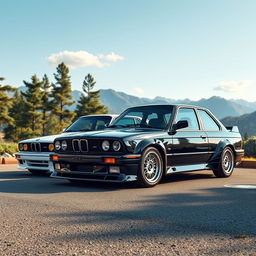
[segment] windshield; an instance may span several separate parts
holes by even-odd
[[[168,125],[170,120],[173,107],[174,106],[161,106],[158,105],[154,106],[149,106],[139,107],[129,108],[118,117],[113,124],[109,126],[110,128],[119,127],[134,127],[149,128],[162,129],[166,129]]]
[[[85,116],[87,117],[82,117],[78,119],[65,130],[64,132],[72,132],[87,131],[102,130],[109,124],[111,120],[111,116]]]

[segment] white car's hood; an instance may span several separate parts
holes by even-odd
[[[54,139],[60,136],[66,135],[70,135],[78,133],[81,133],[79,132],[68,132],[64,133],[56,135],[45,136],[29,139],[20,141],[20,143],[30,143],[34,142],[47,143],[53,143]]]

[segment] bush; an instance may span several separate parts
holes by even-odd
[[[18,152],[18,145],[17,143],[9,142],[4,142],[0,141],[0,155],[4,153],[14,154],[14,153]]]
[[[245,154],[246,157],[254,157],[255,159],[256,155],[256,136],[252,137],[249,138],[249,139],[244,142],[244,146]]]

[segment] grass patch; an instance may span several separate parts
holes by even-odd
[[[14,154],[14,153],[18,152],[18,144],[13,142],[4,142],[0,141],[0,155],[4,153]]]

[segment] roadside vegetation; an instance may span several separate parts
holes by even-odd
[[[0,141],[0,156],[6,153],[13,155],[14,153],[18,152],[18,147],[17,143],[11,142],[4,142]]]
[[[244,141],[244,145],[243,147],[245,151],[245,157],[250,158],[256,158],[256,136],[252,136],[254,137],[246,138],[248,139]]]
[[[61,133],[63,129],[78,117],[82,115],[93,114],[103,114],[108,112],[107,108],[99,102],[99,90],[93,90],[96,82],[91,74],[86,75],[82,84],[82,88],[83,92],[74,111],[70,111],[69,107],[74,104],[71,92],[71,82],[68,67],[63,63],[58,65],[54,74],[55,82],[50,82],[46,73],[41,80],[37,75],[33,75],[29,81],[23,81],[25,90],[20,91],[12,86],[3,84],[4,78],[0,77],[0,129],[4,134],[4,139],[8,141],[17,142],[23,139],[40,136]],[[3,146],[0,140],[1,148]]]

